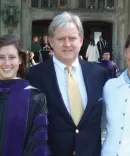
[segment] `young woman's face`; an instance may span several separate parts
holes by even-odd
[[[6,45],[8,46],[4,46],[0,48],[0,80],[14,79],[16,78],[19,67],[20,63],[21,65],[21,60],[17,50],[14,45]]]

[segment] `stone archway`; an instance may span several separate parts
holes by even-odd
[[[36,20],[32,22],[32,36],[36,35],[41,36],[43,36],[43,34],[47,34],[48,32],[48,27],[51,21],[52,20],[45,19],[47,20]]]
[[[109,44],[110,48],[114,48],[111,46],[113,45],[112,41],[113,33],[112,35],[113,24],[112,22],[102,21],[98,21],[94,20],[96,21],[85,21],[83,22],[84,32],[84,43],[81,50],[81,55],[85,56],[86,50],[88,46],[90,39],[94,39],[94,32],[101,32],[104,38]]]

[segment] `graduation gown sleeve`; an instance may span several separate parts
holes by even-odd
[[[47,116],[47,104],[46,99],[44,94],[40,93],[37,92],[39,91],[34,90],[36,91],[32,91],[31,96],[32,96],[30,100],[30,107],[28,119],[27,132],[26,131],[25,145],[23,153],[23,156],[50,156],[51,154],[50,150],[47,144],[48,137],[47,132],[48,123]]]

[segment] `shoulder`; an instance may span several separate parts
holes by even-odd
[[[100,81],[102,83],[103,81],[103,85],[108,79],[108,70],[105,68],[101,66],[96,63],[89,62],[87,61],[83,61],[85,62],[81,63],[81,67],[82,67],[84,73],[87,75],[88,75],[89,73],[90,77],[94,77],[97,82],[98,80],[100,84]]]
[[[31,97],[30,95],[31,99],[37,100],[37,98],[41,98],[39,97],[45,98],[45,94],[41,92],[40,91],[40,90],[36,88],[32,88],[31,91]]]
[[[46,114],[47,114],[47,105],[46,98],[45,94],[41,92],[37,89],[31,89],[30,100],[30,109],[34,111],[37,110],[45,112],[43,113]]]
[[[90,67],[88,68],[92,68],[91,69],[96,71],[97,73],[97,71],[102,72],[107,72],[106,68],[105,68],[101,66],[97,63],[93,62],[87,62],[86,60],[86,65]]]
[[[105,84],[103,89],[103,93],[107,96],[109,95],[113,95],[113,93],[115,93],[118,89],[119,87],[125,84],[126,83],[122,81],[122,77],[120,76],[117,78],[113,78],[108,80]]]
[[[42,63],[40,63],[34,66],[32,66],[27,70],[32,71],[36,71],[42,67],[43,66]]]
[[[38,79],[40,74],[41,75],[43,73],[44,63],[41,63],[34,65],[28,68],[26,72],[26,78],[30,81],[31,78],[32,80],[34,76],[35,80],[37,76]]]
[[[33,66],[31,66],[28,70],[29,72],[36,71],[34,72],[39,72],[39,69],[41,71],[42,70],[43,72],[43,69],[47,69],[49,65],[50,66],[52,63],[52,59],[50,59],[46,61]]]
[[[104,87],[107,88],[111,88],[111,89],[115,88],[119,88],[121,86],[125,85],[126,83],[124,79],[124,71],[119,77],[110,79],[107,81]]]
[[[119,97],[118,91],[120,90],[118,86],[120,85],[117,85],[121,83],[119,83],[119,79],[117,78],[112,78],[114,79],[109,79],[105,84],[103,88],[103,98],[106,106],[107,105],[111,105],[113,108],[113,102],[116,98],[120,98]]]
[[[117,84],[118,78],[112,78],[114,79],[109,79],[105,84],[104,89],[106,90],[110,88],[111,90],[111,88],[115,88]]]

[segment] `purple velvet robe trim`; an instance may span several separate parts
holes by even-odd
[[[10,88],[0,88],[0,92],[5,92],[3,93],[10,92]]]
[[[39,115],[35,118],[34,123],[35,125],[39,126],[48,125],[48,122],[47,115]]]
[[[41,131],[37,131],[34,137],[35,139],[41,141],[48,140],[48,137],[47,130],[39,130]]]
[[[10,98],[8,110],[7,126],[5,136],[4,148],[3,152],[3,156],[21,156],[23,151],[24,146],[24,142],[26,130],[28,116],[29,108],[30,90],[30,89],[25,90],[23,89],[29,85],[27,81],[23,80],[19,79],[21,80],[16,80],[16,83],[13,83],[13,85],[10,85],[11,92],[10,93]]]
[[[49,147],[47,146],[38,146],[40,147],[36,147],[34,151],[35,155],[38,156],[51,156],[51,152]],[[43,153],[44,153],[44,154],[43,155]]]

